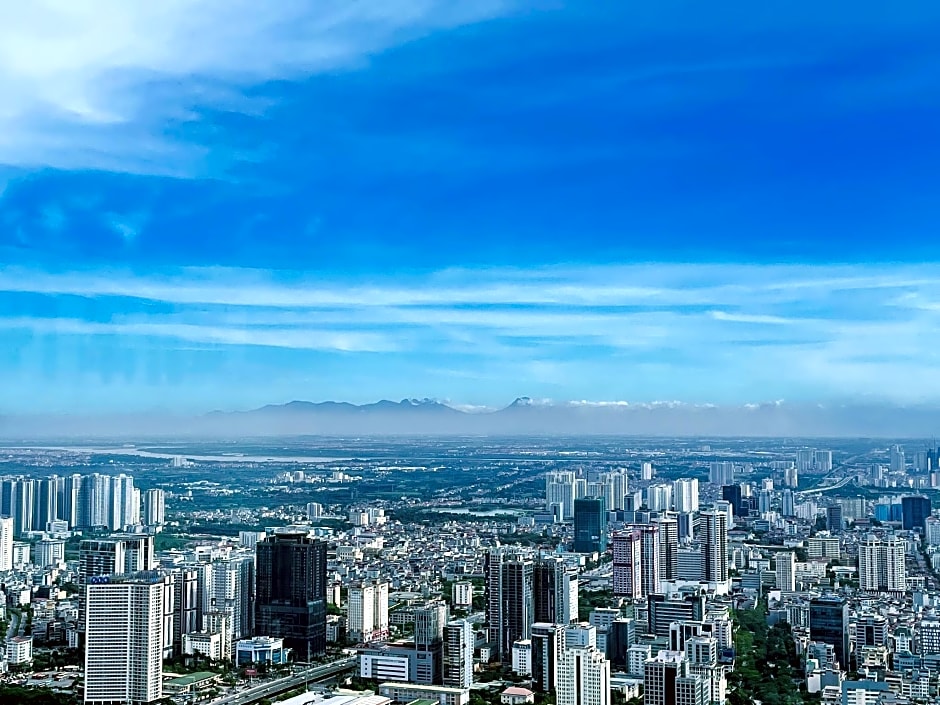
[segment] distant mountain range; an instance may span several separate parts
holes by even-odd
[[[632,403],[622,402],[549,402],[520,397],[504,408],[464,410],[433,399],[384,400],[362,405],[331,401],[318,402],[296,401],[244,411],[215,411],[198,417],[162,413],[103,416],[0,416],[0,439],[15,439],[65,437],[139,437],[147,436],[232,437],[315,435],[346,436],[385,435],[567,435],[821,437],[931,438],[940,430],[940,407],[916,406],[894,406],[872,403],[824,405],[772,403],[731,406],[698,405],[675,402]]]

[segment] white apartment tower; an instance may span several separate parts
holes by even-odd
[[[859,589],[865,591],[894,592],[902,592],[906,590],[905,544],[902,540],[892,537],[881,539],[870,536],[859,544],[858,557]]]
[[[350,640],[366,643],[387,637],[388,631],[388,583],[375,581],[351,586],[348,592],[347,628]]]
[[[161,489],[154,488],[147,490],[144,496],[144,510],[143,521],[146,526],[157,526],[165,524],[165,492]]]
[[[173,590],[169,579],[150,573],[120,579],[96,578],[85,587],[85,682],[84,701],[86,705],[111,705],[115,703],[143,705],[162,698],[164,605],[166,589]]]
[[[781,552],[776,554],[776,564],[775,568],[776,574],[776,588],[783,591],[793,592],[796,588],[795,579],[796,567],[795,554],[791,552]]]
[[[475,637],[472,624],[465,620],[456,620],[445,625],[444,630],[442,664],[442,671],[443,685],[449,687],[468,688],[473,684],[474,662],[474,645]]]
[[[12,517],[0,517],[0,572],[4,572],[12,570],[13,566],[13,547],[14,521]]]
[[[699,507],[699,484],[698,479],[694,478],[688,479],[677,479],[673,484],[673,498],[675,511],[689,513],[698,511]]]
[[[566,648],[561,652],[558,661],[556,696],[557,705],[610,705],[610,663],[600,651],[590,646]]]
[[[617,532],[612,535],[613,571],[612,577],[613,591],[614,596],[638,599],[643,597],[642,586],[642,564],[641,535],[639,529],[631,529]]]

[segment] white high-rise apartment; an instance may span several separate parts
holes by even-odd
[[[828,472],[832,470],[832,452],[828,450],[818,450],[814,452],[814,469],[819,472]]]
[[[734,463],[725,461],[710,463],[709,480],[711,484],[722,486],[734,484]]]
[[[148,526],[157,526],[165,524],[165,492],[161,489],[154,488],[147,490],[144,496],[144,524]]]
[[[0,572],[4,572],[12,570],[13,566],[13,547],[14,521],[12,517],[0,517]]]
[[[590,646],[566,648],[561,652],[558,660],[556,692],[556,701],[558,705],[610,705],[610,663],[600,651]]]
[[[809,471],[814,469],[814,457],[815,451],[812,449],[803,449],[797,451],[796,458],[796,466],[798,471]]]
[[[881,539],[869,535],[858,547],[858,559],[859,589],[865,591],[894,592],[902,592],[906,590],[905,544],[902,540],[892,537]]]
[[[652,463],[647,461],[642,463],[640,472],[642,480],[652,480],[654,473],[654,469]]]
[[[728,531],[728,514],[718,509],[701,512],[702,556],[702,579],[720,591],[727,591],[729,576],[727,535]]]
[[[546,474],[546,510],[551,511],[556,504],[560,509],[560,517],[562,521],[570,520],[573,516],[574,501],[577,493],[577,479],[575,473],[570,471],[554,471]]]
[[[896,445],[891,448],[890,455],[890,470],[893,472],[901,472],[905,470],[906,466],[906,460],[904,451],[900,446]]]
[[[647,488],[647,507],[652,511],[665,511],[671,509],[673,502],[673,485],[669,484],[656,484]]]
[[[776,554],[776,564],[775,568],[776,574],[776,587],[780,590],[792,592],[796,590],[795,575],[795,554],[791,552],[781,552]]]
[[[601,474],[602,481],[610,487],[609,494],[612,498],[612,503],[608,505],[610,509],[616,510],[620,510],[624,509],[624,498],[628,492],[629,486],[628,476],[626,470],[617,470],[612,472]]]
[[[85,619],[85,682],[84,701],[86,705],[112,705],[117,702],[138,705],[154,702],[162,697],[164,605],[167,590],[173,591],[170,579],[147,573],[118,582],[100,578],[86,586]]]
[[[933,517],[927,517],[925,521],[925,537],[928,544],[932,546],[940,545],[940,519]]]
[[[367,643],[386,637],[388,633],[388,583],[375,581],[371,583],[351,586],[348,593],[348,624],[347,628],[350,640]]]
[[[673,484],[673,498],[675,511],[689,513],[698,511],[699,507],[699,483],[697,478],[685,478],[676,480]]]

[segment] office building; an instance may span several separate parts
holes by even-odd
[[[796,565],[795,554],[791,552],[777,552],[775,562],[776,585],[777,589],[790,592],[795,591],[796,587],[795,575],[796,573]]]
[[[644,665],[644,705],[705,705],[709,702],[708,697],[710,692],[703,678],[689,672],[689,663],[684,653],[675,651],[661,650],[656,656],[647,660]]]
[[[848,668],[849,642],[849,609],[845,599],[832,595],[813,598],[810,603],[809,619],[810,625],[810,638],[814,641],[830,644],[834,648],[835,657],[842,668]]]
[[[148,526],[162,526],[165,522],[165,493],[163,489],[148,489],[144,495],[144,500],[143,523]]]
[[[534,689],[541,692],[551,692],[556,688],[558,663],[561,652],[565,645],[565,629],[563,625],[537,622],[532,625],[530,639],[532,646],[532,680]]]
[[[829,532],[838,532],[844,530],[843,510],[841,504],[834,504],[826,508],[826,527]]]
[[[656,524],[639,526],[641,545],[641,591],[643,596],[660,592],[662,567],[661,558],[661,548],[660,527]]]
[[[858,559],[859,589],[864,591],[881,592],[904,592],[907,588],[905,558],[905,545],[902,540],[892,537],[881,539],[869,535],[858,547]]]
[[[65,561],[65,541],[60,539],[43,539],[34,544],[34,553],[33,562],[37,567],[44,568],[58,565]],[[2,519],[0,519],[0,556],[2,556],[2,546],[3,536]]]
[[[327,543],[311,536],[306,530],[295,526],[281,529],[257,544],[256,616],[254,633],[283,639],[286,647],[294,650],[298,660],[308,661],[326,652],[326,583]]]
[[[784,489],[781,494],[781,514],[785,517],[792,517],[796,515],[795,503],[793,491],[789,489]]]
[[[533,598],[534,620],[540,622],[567,623],[578,618],[578,575],[576,570],[569,569],[560,557],[543,556],[536,560],[533,569]]]
[[[347,633],[350,640],[356,642],[366,643],[387,638],[389,626],[388,617],[388,601],[389,587],[387,582],[374,581],[351,586],[348,591],[347,616]]]
[[[573,550],[577,553],[598,553],[606,550],[607,542],[607,532],[606,507],[603,499],[596,497],[579,498],[574,501],[574,543]]]
[[[705,616],[705,595],[701,589],[694,587],[686,587],[671,595],[659,594],[653,594],[648,597],[648,622],[649,632],[661,637],[668,637],[670,633],[670,626],[673,622],[690,621],[702,621]]]
[[[231,634],[233,639],[248,638],[254,634],[256,576],[254,556],[246,553],[241,553],[213,563],[210,582],[208,586],[209,596],[208,610],[223,611],[230,615]]]
[[[143,572],[151,570],[154,565],[153,536],[141,534],[116,534],[106,539],[83,539],[79,547],[79,580],[84,583],[89,577]]]
[[[588,646],[578,646],[571,648],[567,647],[562,651],[559,661],[557,674],[556,697],[556,705],[610,705],[610,664],[603,654],[594,647]]]
[[[902,526],[904,530],[913,530],[918,529],[924,532],[926,519],[931,515],[931,502],[929,498],[922,496],[907,496],[902,498]]]
[[[744,500],[743,491],[740,484],[730,484],[721,487],[722,499],[731,504],[734,515],[738,517],[746,517],[749,513],[749,509]]]
[[[488,629],[488,638],[495,658],[505,663],[510,663],[512,646],[515,641],[530,638],[530,627],[534,620],[534,597],[533,593],[534,563],[531,554],[502,548],[489,550],[485,558],[486,590],[486,610]]]
[[[442,682],[444,686],[459,688],[468,688],[473,684],[474,662],[474,647],[475,635],[472,625],[467,620],[457,620],[447,623],[444,628],[442,667]]]
[[[288,663],[289,650],[284,639],[264,636],[259,636],[251,639],[240,640],[236,643],[235,658],[236,665],[243,666],[263,664],[268,665],[278,665]]]
[[[85,589],[85,669],[84,702],[88,705],[111,705],[115,703],[143,705],[163,698],[162,688],[164,627],[163,610],[167,590],[173,590],[168,579],[152,572],[122,577],[95,577],[90,579]]]
[[[660,579],[668,581],[673,581],[678,579],[679,522],[677,514],[667,514],[654,521],[659,528],[660,548]]]

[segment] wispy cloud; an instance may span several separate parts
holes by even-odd
[[[180,176],[202,175],[207,170],[205,146],[169,136],[168,126],[200,121],[201,110],[208,108],[256,113],[264,108],[264,101],[247,98],[242,89],[267,81],[300,78],[314,73],[357,66],[376,53],[423,34],[499,16],[513,9],[509,0],[389,0],[382,2],[349,2],[345,0],[321,0],[313,4],[299,0],[260,3],[243,0],[171,0],[155,4],[108,1],[91,3],[66,0],[40,0],[28,3],[4,3],[0,15],[0,164],[34,167],[87,168]]]

